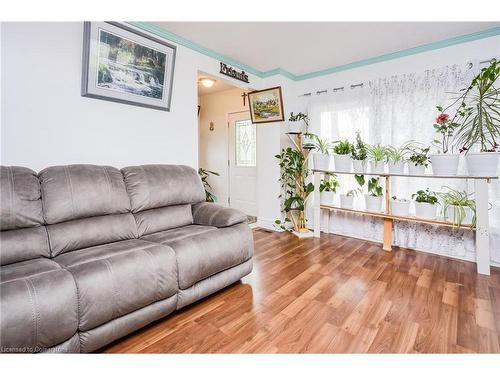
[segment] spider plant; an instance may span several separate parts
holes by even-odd
[[[220,176],[220,174],[216,172],[208,170],[202,168],[198,168],[198,173],[202,182],[205,191],[206,197],[206,202],[209,202],[213,203],[217,201],[217,197],[209,190],[212,190],[212,187],[208,181],[209,176],[212,175],[216,176]]]
[[[467,153],[473,145],[480,144],[480,152],[493,152],[497,150],[500,139],[500,89],[494,86],[500,75],[500,62],[494,61],[487,67],[482,69],[478,75],[474,77],[469,87],[462,90],[463,92],[454,102],[453,104],[460,102],[457,112],[451,122],[458,122],[460,126],[457,131],[454,143],[461,146],[460,151]]]
[[[307,134],[312,140],[312,142],[305,145],[304,144],[304,148],[313,149],[324,155],[330,155],[330,153],[333,147],[334,142],[331,141],[323,138],[321,138],[317,135],[312,133],[307,133]]]
[[[443,187],[449,191],[442,193],[438,193],[439,197],[441,198],[443,203],[442,212],[444,217],[447,217],[448,212],[451,206],[453,209],[453,224],[460,227],[466,217],[466,208],[468,208],[472,211],[473,215],[472,220],[472,227],[475,227],[476,223],[476,209],[475,200],[470,198],[472,194],[469,194],[465,191],[461,191],[453,189],[449,187]]]
[[[407,156],[411,153],[411,148],[413,147],[414,143],[413,141],[408,141],[403,144],[399,147],[397,148],[393,146],[386,146],[386,157],[387,161],[390,161],[397,162],[406,160]]]
[[[375,145],[368,145],[367,148],[367,155],[369,160],[375,162],[383,162],[386,160],[387,154],[387,147],[386,147],[379,144]]]

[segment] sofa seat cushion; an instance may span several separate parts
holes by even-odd
[[[147,235],[141,237],[142,240],[165,244],[167,245],[173,242],[212,231],[218,228],[210,226],[194,225],[188,225],[182,227],[176,228],[155,233]]]
[[[180,239],[169,243],[169,245],[176,253],[179,277],[179,288],[185,289],[190,287],[199,281],[225,270],[238,265],[250,259],[253,254],[253,238],[251,230],[247,224],[242,223],[234,226],[212,230],[201,234]]]
[[[30,352],[39,351],[60,344],[75,335],[78,326],[77,303],[77,293],[75,283],[71,274],[49,259],[42,258],[9,264],[0,268],[0,322],[1,326],[0,345],[5,351],[20,352]]]
[[[87,248],[63,254],[53,259],[70,272],[75,280],[78,291],[79,330],[88,330],[96,327],[111,320],[176,294],[178,290],[176,261],[175,254],[172,249],[166,246],[141,240],[126,240]]]

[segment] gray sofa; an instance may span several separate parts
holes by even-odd
[[[0,308],[0,346],[2,352],[92,352],[111,342],[237,281],[252,271],[253,237],[244,214],[236,210],[204,202],[205,192],[196,171],[188,166],[162,165],[131,166],[119,170],[110,166],[70,165],[50,167],[38,173],[23,167],[1,167]]]

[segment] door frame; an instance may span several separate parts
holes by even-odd
[[[229,119],[231,115],[235,115],[244,113],[248,113],[249,119],[251,122],[250,113],[250,109],[246,111],[227,112],[226,117],[226,121],[227,125],[226,132],[226,140],[227,140],[226,144],[227,148],[226,147],[227,155],[227,177],[228,175],[227,183],[228,199],[227,204],[230,208],[231,192],[231,179],[230,164],[231,160],[230,149],[230,141],[231,143],[230,134],[230,123]],[[256,127],[256,186],[255,186],[257,190],[259,172],[258,174],[259,163],[257,163],[258,157],[258,132]],[[258,199],[256,199],[257,209],[259,208],[258,203]],[[254,125],[257,126],[257,124]]]

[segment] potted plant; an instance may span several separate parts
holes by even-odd
[[[305,212],[305,204],[310,195],[314,190],[314,186],[311,182],[306,183],[307,176],[309,175],[309,169],[307,163],[307,159],[302,150],[294,149],[289,147],[281,150],[281,153],[275,156],[279,160],[281,193],[278,198],[282,198],[282,211],[284,214],[284,218],[275,221],[275,225],[281,229],[291,230],[300,237],[304,235],[309,235],[309,231],[306,226]]]
[[[475,226],[476,218],[475,200],[470,198],[472,194],[468,194],[464,191],[459,191],[448,187],[444,187],[449,191],[438,194],[442,200],[442,214],[446,221],[450,222],[459,227],[464,224]]]
[[[367,165],[367,159],[368,155],[367,146],[362,140],[359,131],[356,134],[356,143],[352,146],[351,156],[353,164],[353,169],[355,173],[366,173]]]
[[[387,153],[387,147],[378,144],[376,145],[367,145],[367,154],[370,165],[370,169],[371,173],[378,173],[385,174],[385,164]]]
[[[206,197],[206,202],[209,202],[213,203],[217,201],[217,197],[211,192],[212,188],[209,182],[208,181],[209,176],[212,175],[216,176],[220,176],[220,174],[216,172],[208,170],[202,168],[198,168],[198,173],[202,182],[205,191]]]
[[[333,149],[334,153],[335,170],[341,172],[351,172],[351,153],[354,146],[347,140],[343,140],[341,141],[337,141]]]
[[[415,206],[416,216],[418,217],[435,220],[436,216],[436,209],[438,201],[436,194],[428,189],[424,190],[418,190],[412,197],[415,201]]]
[[[450,108],[450,106],[444,109],[440,106],[436,106],[437,110],[441,112],[435,120],[434,129],[440,135],[440,139],[436,139],[432,141],[432,144],[438,148],[438,152],[429,155],[431,160],[433,173],[434,175],[447,176],[457,175],[457,173],[459,162],[459,155],[449,152],[451,147],[450,143],[455,130],[460,125],[452,120],[451,121],[449,115],[445,111]]]
[[[365,194],[365,206],[367,211],[378,212],[382,211],[383,195],[383,190],[379,183],[379,177],[375,178],[371,178],[368,182],[368,194]]]
[[[397,148],[393,146],[386,146],[386,159],[388,163],[389,169],[389,173],[394,174],[404,174],[404,168],[406,163],[405,156],[411,151],[408,147],[411,143],[404,143],[401,147]]]
[[[460,125],[453,143],[460,146],[460,152],[464,153],[469,174],[475,176],[493,176],[497,174],[499,160],[500,124],[500,90],[494,86],[500,75],[500,65],[499,61],[494,61],[488,67],[481,69],[478,75],[474,77],[469,87],[463,90],[462,94],[458,98],[459,104],[457,112],[454,118]]]
[[[341,186],[335,174],[326,173],[324,178],[320,185],[320,203],[323,205],[333,205],[334,201],[334,197],[338,187]]]
[[[430,162],[430,159],[428,155],[430,148],[421,146],[416,143],[414,143],[407,146],[409,151],[408,164],[409,174],[416,175],[423,175]]]
[[[396,196],[392,196],[390,202],[391,213],[396,216],[407,216],[409,215],[410,199],[398,198]]]
[[[287,123],[289,133],[308,133],[309,121],[308,115],[301,112],[300,111],[297,115],[292,112],[291,111],[289,119]]]
[[[332,155],[330,155],[332,148],[333,143],[329,140],[323,139],[314,134],[309,133],[310,137],[312,138],[313,142],[304,146],[315,150],[319,152],[313,153],[313,163],[314,169],[324,171],[333,170],[334,166],[334,160]]]
[[[352,209],[353,205],[354,197],[357,196],[363,192],[360,188],[355,188],[357,189],[352,189],[348,191],[344,194],[340,194],[340,204],[341,208]]]

